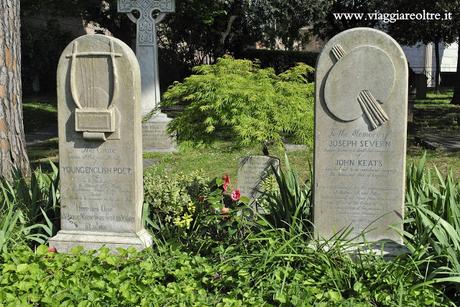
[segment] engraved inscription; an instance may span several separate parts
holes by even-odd
[[[348,227],[352,229],[347,238],[357,241],[368,241],[391,240],[401,243],[403,238],[394,229],[402,230],[404,209],[405,157],[406,151],[407,63],[400,47],[385,33],[372,29],[357,28],[346,31],[329,40],[319,58],[316,70],[315,113],[314,212],[315,233],[318,238],[329,239]],[[365,238],[360,235],[364,232]]]

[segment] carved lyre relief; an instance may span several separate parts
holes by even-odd
[[[110,52],[91,51],[78,53],[78,42],[74,42],[73,47],[72,54],[65,56],[71,58],[70,69],[70,88],[73,100],[76,106],[75,115],[75,131],[82,132],[84,140],[103,141],[110,139],[120,139],[120,115],[114,103],[117,101],[119,88],[118,81],[118,74],[116,62],[116,58],[123,55],[119,53],[115,53],[114,43],[110,39]]]
[[[393,90],[395,79],[395,71],[394,66],[388,54],[380,48],[368,45],[361,46],[354,48],[349,53],[339,44],[332,46],[331,53],[335,62],[328,75],[324,90],[324,95],[326,104],[330,112],[338,119],[344,121],[353,121],[363,116],[367,122],[370,130],[375,130],[390,119],[381,105],[387,102]]]

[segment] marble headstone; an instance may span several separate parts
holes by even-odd
[[[408,66],[404,53],[396,41],[386,34],[378,30],[366,28],[356,28],[339,33],[327,43],[319,57],[316,71],[314,193],[314,220],[316,236],[327,240],[338,232],[347,228],[352,229],[349,239],[358,236],[357,241],[361,240],[360,233],[365,232],[365,239],[372,242],[386,240],[402,243],[402,238],[391,226],[402,231],[404,204],[406,138],[408,83]]]
[[[143,198],[141,113],[140,90],[140,72],[136,57],[130,48],[120,40],[102,35],[87,35],[76,39],[67,46],[60,59],[57,74],[60,183],[61,193],[61,230],[49,242],[61,252],[65,252],[74,246],[82,246],[86,249],[96,249],[104,245],[112,249],[132,246],[140,250],[152,244],[151,237],[143,227],[141,217]]]
[[[264,180],[272,173],[272,165],[277,171],[279,168],[279,159],[274,157],[266,156],[247,156],[239,159],[238,175],[238,188],[242,196],[245,196],[252,200],[256,198],[260,195],[261,185]]]

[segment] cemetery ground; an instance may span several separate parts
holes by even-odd
[[[262,146],[258,145],[240,148],[229,141],[220,141],[208,146],[190,146],[181,143],[179,153],[144,153],[144,159],[151,159],[158,173],[175,173],[179,172],[188,173],[201,169],[210,178],[217,177],[227,174],[236,179],[237,164],[240,157],[251,154],[262,155]],[[45,168],[48,160],[57,162],[58,154],[57,129],[57,116],[56,101],[54,97],[31,97],[24,100],[24,120],[26,136],[32,143],[36,132],[45,131],[44,139],[36,140],[35,144],[28,146],[28,152],[31,162],[37,165],[43,164]],[[436,166],[443,174],[452,171],[455,178],[460,178],[460,153],[426,148],[416,140],[415,132],[409,129],[408,137],[407,164],[416,163],[426,151],[427,162],[430,167]],[[423,110],[427,108],[431,108],[430,112],[438,115],[443,114],[443,110],[455,109],[459,107],[449,104],[453,91],[449,88],[442,88],[438,94],[433,90],[429,91],[426,99],[417,100],[415,106],[416,110]],[[297,149],[288,152],[289,160],[302,179],[308,179],[310,172],[310,165],[312,158],[311,149]],[[455,135],[459,128],[455,118],[454,126],[449,121],[449,117],[460,116],[460,112],[444,117],[440,116],[442,120],[426,121],[422,118],[422,124],[418,129],[424,131],[445,131],[449,134]],[[270,155],[282,157],[284,151],[281,147],[270,148]]]
[[[207,147],[180,146],[178,153],[147,153],[144,158],[153,159],[153,165],[144,172],[145,208],[144,216],[147,229],[154,234],[154,247],[141,252],[122,250],[112,255],[107,248],[92,254],[76,248],[69,254],[58,253],[42,244],[56,232],[54,221],[59,219],[59,197],[57,171],[47,160],[57,161],[57,137],[28,146],[30,160],[47,171],[36,170],[31,180],[17,179],[13,185],[1,182],[3,210],[0,220],[0,301],[7,305],[65,305],[69,306],[130,305],[152,306],[177,305],[210,305],[227,306],[256,305],[295,306],[318,305],[389,306],[444,306],[460,304],[459,274],[460,244],[459,232],[460,178],[460,153],[421,148],[410,134],[407,155],[406,216],[404,240],[411,253],[388,260],[374,254],[357,251],[352,258],[346,251],[354,245],[350,241],[318,242],[312,239],[310,185],[304,181],[310,178],[309,162],[313,156],[310,150],[288,151],[290,165],[300,176],[296,179],[286,166],[281,148],[269,147],[270,154],[281,158],[284,177],[277,183],[266,184],[268,193],[262,202],[271,210],[272,215],[255,214],[231,193],[236,187],[238,158],[250,154],[261,154],[262,146],[236,147],[230,142],[221,141]],[[45,130],[57,118],[54,100],[41,102],[25,99],[25,114],[26,132]],[[273,205],[282,201],[295,206],[280,208]],[[219,179],[226,174],[230,175],[230,183]],[[433,168],[435,164],[442,175],[438,177]],[[449,169],[453,176],[446,178]],[[222,210],[222,202],[229,210]]]

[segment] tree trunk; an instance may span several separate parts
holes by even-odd
[[[12,170],[17,168],[25,175],[30,173],[29,163],[26,151],[24,131],[22,116],[22,103],[20,41],[20,5],[19,0],[1,0],[0,3],[0,176],[11,178]]]
[[[460,105],[460,42],[459,42],[457,58],[456,80],[455,82],[454,91],[453,97],[451,103],[456,105]]]
[[[435,90],[437,94],[439,92],[440,78],[440,58],[439,41],[436,41],[434,45],[435,45]]]

